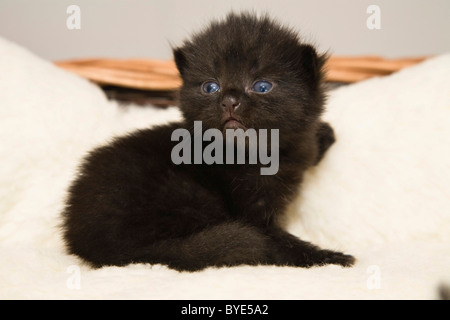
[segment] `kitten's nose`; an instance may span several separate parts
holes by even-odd
[[[222,101],[222,108],[223,106],[226,110],[231,112],[238,108],[240,105],[240,104],[239,100],[235,97],[231,95],[225,95]]]

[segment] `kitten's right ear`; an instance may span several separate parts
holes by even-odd
[[[187,66],[187,60],[184,53],[181,48],[175,48],[173,51],[175,63],[181,76],[185,75],[184,74],[184,72]]]

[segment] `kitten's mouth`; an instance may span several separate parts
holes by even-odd
[[[231,117],[226,118],[223,124],[223,128],[224,130],[229,129],[241,129],[246,130],[245,126],[237,119],[236,118],[229,116]]]

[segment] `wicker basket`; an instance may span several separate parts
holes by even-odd
[[[54,62],[56,65],[88,79],[102,86],[112,98],[137,102],[143,104],[150,103],[163,106],[173,104],[175,99],[174,94],[182,83],[173,60],[135,59],[129,59],[125,60],[100,58],[101,59],[85,59]],[[326,67],[327,72],[326,77],[326,82],[353,83],[377,76],[384,76],[423,61],[426,57],[399,59],[387,59],[376,56],[347,57],[331,56],[327,62]]]

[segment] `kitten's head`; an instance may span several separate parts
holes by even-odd
[[[259,18],[249,14],[229,14],[225,20],[214,22],[202,32],[194,35],[191,40],[184,43],[181,47],[174,49],[174,58],[183,81],[180,93],[180,107],[187,121],[192,124],[194,120],[202,120],[204,129],[215,128],[222,130],[229,128],[280,129],[280,133],[284,131],[293,132],[302,132],[318,119],[323,109],[324,97],[321,87],[321,81],[323,76],[322,67],[326,58],[318,55],[313,47],[302,43],[293,31],[278,24],[267,17]]]

